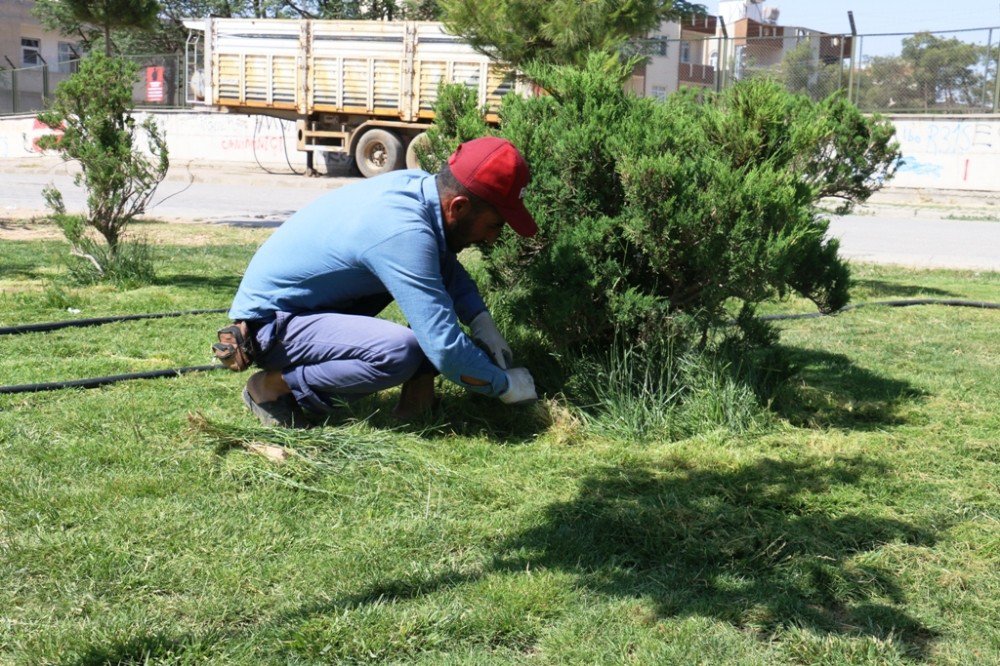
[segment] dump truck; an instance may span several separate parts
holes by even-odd
[[[487,121],[495,124],[501,98],[508,93],[530,94],[530,90],[513,69],[479,53],[456,36],[447,33],[441,23],[417,21],[359,21],[214,18],[184,22],[189,31],[185,65],[188,103],[203,104],[237,113],[266,115],[296,122],[298,150],[306,152],[307,171],[314,175],[314,153],[339,153],[352,156],[363,176],[370,177],[400,168],[417,167],[416,149],[434,118],[434,107],[441,84],[457,83],[475,90],[480,108],[487,109]]]

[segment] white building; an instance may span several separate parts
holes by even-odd
[[[850,36],[832,35],[808,28],[778,25],[779,8],[761,5],[762,0],[721,0],[716,16],[691,17],[682,22],[667,22],[648,36],[652,53],[647,63],[639,68],[633,77],[631,88],[640,95],[662,98],[683,86],[714,88],[724,85],[731,78],[739,78],[751,69],[765,69],[779,65],[791,51],[808,42],[814,63],[833,64],[851,58],[852,40]]]
[[[79,51],[76,41],[59,33],[45,29],[31,13],[35,0],[0,0],[0,115],[30,111],[42,107],[42,97],[53,92],[60,81],[69,76],[75,66]]]
[[[78,59],[78,48],[75,41],[56,32],[46,30],[30,12],[35,4],[34,0],[0,0],[0,67],[7,69],[17,69],[38,66],[47,63],[53,72],[68,71],[70,61]]]

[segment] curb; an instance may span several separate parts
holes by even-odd
[[[287,164],[266,164],[262,166],[251,166],[235,163],[214,163],[198,160],[171,163],[164,181],[253,185],[265,185],[319,189],[329,189],[332,184],[345,184],[360,177],[349,175],[346,169],[313,177],[293,173]],[[80,172],[79,166],[72,162],[66,162],[55,156],[44,156],[0,160],[0,173],[27,173],[60,176],[72,176]]]

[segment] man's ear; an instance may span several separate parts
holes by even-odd
[[[443,211],[446,219],[451,220],[462,219],[472,209],[472,204],[468,197],[461,195],[457,195],[447,200],[443,203]]]

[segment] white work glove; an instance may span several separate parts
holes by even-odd
[[[529,371],[525,368],[518,367],[506,371],[509,382],[508,388],[504,393],[499,396],[501,401],[510,405],[518,405],[527,404],[538,400],[535,388],[534,381]]]
[[[512,350],[499,332],[492,317],[488,311],[484,310],[471,321],[470,328],[473,339],[482,345],[498,367],[505,370],[512,365]]]

